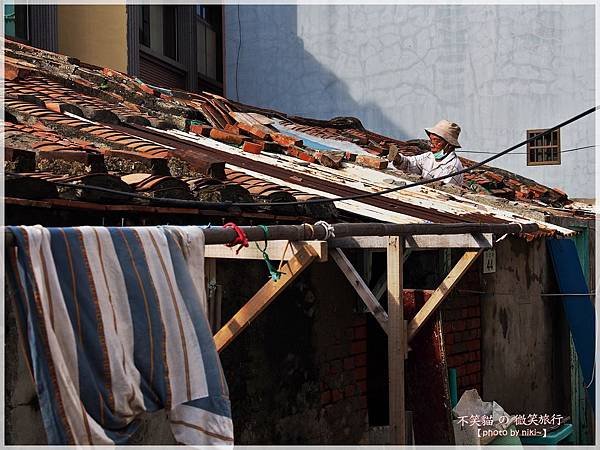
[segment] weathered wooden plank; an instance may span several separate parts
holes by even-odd
[[[350,262],[341,249],[333,249],[330,254],[332,258],[336,263],[367,307],[383,329],[387,334],[388,320],[388,315],[368,287],[364,281]]]
[[[293,257],[294,250],[298,249],[305,245],[309,246],[315,254],[318,261],[323,262],[327,260],[328,252],[326,241],[299,241],[289,243],[289,248],[284,256],[285,247],[288,246],[288,241],[282,240],[268,241],[267,252],[271,260],[276,261],[281,260],[283,256],[286,261]],[[237,247],[228,247],[222,244],[213,244],[205,246],[205,258],[232,259],[263,259],[263,255],[254,243],[250,243],[249,247],[244,247],[236,254]]]
[[[389,413],[391,445],[405,445],[405,359],[407,344],[403,313],[403,238],[396,236],[390,236],[387,249],[388,309],[388,355],[389,377]]]
[[[260,124],[264,125],[268,125],[273,124],[274,120],[261,114],[257,113],[252,113],[252,112],[247,114]]]
[[[419,249],[444,248],[491,248],[493,245],[493,237],[492,233],[470,233],[472,234],[440,235],[414,235],[405,237],[405,248],[417,250]]]
[[[493,233],[472,233],[474,234],[432,235],[410,235],[405,237],[405,249],[420,250],[442,248],[491,248],[493,245]],[[329,241],[331,248],[354,248],[383,249],[387,248],[387,238],[380,236],[357,236],[353,237],[336,238]]]
[[[230,343],[273,301],[280,295],[282,291],[298,277],[317,257],[311,246],[307,245],[302,245],[298,249],[294,257],[284,264],[281,269],[283,273],[280,279],[276,282],[269,280],[227,323],[215,334],[214,338],[217,351],[221,351]]]
[[[453,288],[472,265],[483,250],[466,251],[465,253],[435,291],[427,302],[415,316],[408,325],[408,341],[410,342],[426,322],[429,317],[433,314],[449,294]]]

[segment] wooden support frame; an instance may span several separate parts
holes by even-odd
[[[341,249],[333,249],[330,254],[331,257],[341,270],[371,313],[385,332],[388,333],[388,315],[373,294]]]
[[[492,247],[493,235],[471,235],[433,236],[412,236],[364,237],[333,239],[329,242],[332,258],[340,268],[388,336],[390,445],[404,445],[406,441],[405,378],[405,361],[407,356],[408,344],[443,301],[485,248]],[[305,242],[270,241],[281,247],[281,259],[286,260],[285,251],[290,244],[296,251],[292,258],[283,264],[283,274],[278,282],[268,281],[214,336],[216,347],[219,352],[235,339],[291,282],[315,260],[326,260],[328,255],[328,243],[323,241]],[[403,269],[405,253],[405,239],[409,242],[408,247],[413,250],[437,248],[476,248],[466,252],[410,323],[405,323],[403,311]],[[387,313],[340,248],[386,249],[387,255],[387,277],[388,309]],[[207,251],[207,257],[223,258],[261,259],[263,254],[251,250],[240,256],[235,254],[233,249],[214,246],[214,250]],[[377,283],[385,286],[385,279]],[[387,241],[383,248],[383,238]]]
[[[405,361],[407,350],[407,339],[405,323],[403,315],[403,253],[404,249],[403,238],[396,236],[388,236],[387,255],[388,305],[388,356],[389,378],[389,397],[390,445],[404,445],[406,441],[405,418]]]
[[[466,251],[465,253],[441,283],[439,287],[435,290],[429,299],[410,322],[408,326],[408,342],[410,342],[429,318],[439,307],[454,287],[476,260],[478,256],[482,253],[483,249],[472,251]]]
[[[297,251],[290,260],[284,263],[281,270],[283,273],[278,281],[269,280],[214,336],[215,343],[218,353],[228,345],[272,302],[281,294],[283,290],[295,280],[318,256],[317,253],[310,244],[303,244],[298,246]]]

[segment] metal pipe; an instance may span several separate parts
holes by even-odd
[[[521,224],[516,223],[504,224],[457,223],[441,224],[428,223],[406,224],[364,223],[340,223],[331,225],[335,237],[366,236],[392,236],[415,235],[447,235],[471,233],[489,233],[502,234],[531,233],[539,230],[539,226],[535,223]],[[309,240],[324,240],[328,234],[327,227],[321,224],[304,224],[300,225],[274,225],[266,227],[267,231],[266,236],[263,228],[258,226],[241,226],[249,241],[280,240],[298,241]],[[237,235],[233,229],[220,227],[206,227],[204,231],[206,244],[226,244],[234,241]],[[12,245],[13,236],[6,228],[5,245]]]

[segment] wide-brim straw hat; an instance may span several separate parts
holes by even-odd
[[[434,134],[440,137],[446,141],[450,144],[455,147],[460,148],[461,146],[458,141],[459,133],[460,135],[461,130],[460,126],[455,123],[450,122],[446,120],[441,120],[434,126],[430,128],[426,128],[425,130],[427,134]]]

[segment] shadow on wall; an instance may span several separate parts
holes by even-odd
[[[276,109],[286,113],[325,119],[337,116],[353,116],[359,118],[367,128],[400,139],[425,138],[423,128],[445,118],[460,124],[463,150],[496,152],[523,140],[527,129],[549,127],[588,108],[594,102],[593,13],[589,6],[533,5],[312,5],[290,6],[233,5],[225,7],[226,91],[228,97],[253,105]],[[592,150],[566,153],[560,166],[527,166],[524,150],[496,160],[494,165],[563,190],[573,197],[594,197],[593,182],[581,183],[581,179],[593,180]],[[569,126],[561,136],[561,144],[567,149],[591,145],[593,141],[593,120],[592,116]],[[486,153],[462,153],[470,159],[484,160]]]
[[[350,94],[348,85],[320,63],[314,56],[305,50],[304,42],[298,35],[298,6],[249,6],[232,5],[225,7],[226,75],[226,96],[246,104],[278,110],[288,114],[327,120],[337,116],[350,116],[359,118],[366,128],[385,132],[398,139],[425,138],[410,134],[388,119],[379,106],[371,101],[359,102]],[[270,65],[261,65],[252,55],[257,50],[261,55],[270,54]],[[253,23],[266,23],[262,15],[268,15],[273,18],[272,27],[257,28]],[[252,29],[253,36],[244,35],[244,26],[248,30]],[[280,74],[290,74],[287,79]],[[256,36],[256,41],[248,42]],[[240,41],[240,24],[241,28],[241,46]]]

